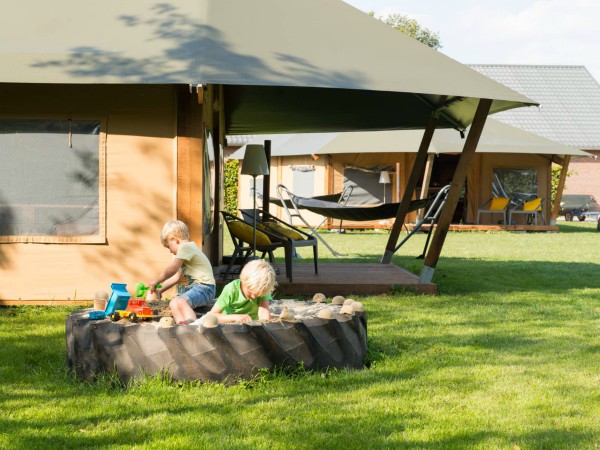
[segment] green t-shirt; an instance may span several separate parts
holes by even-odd
[[[259,303],[263,301],[268,301],[272,299],[271,294],[262,296],[252,300],[245,297],[242,292],[241,287],[241,281],[238,279],[231,282],[225,286],[221,294],[217,300],[214,306],[223,312],[223,314],[247,314],[254,320],[258,320],[258,313]]]

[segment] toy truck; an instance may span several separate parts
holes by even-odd
[[[140,319],[151,319],[155,317],[154,313],[151,309],[143,299],[133,298],[128,301],[126,309],[117,310],[113,311],[109,314],[109,318],[114,321],[118,321],[122,318],[128,318],[131,322],[135,322]]]
[[[104,311],[93,311],[89,313],[89,318],[97,320],[100,319],[104,319],[111,316],[109,315],[115,311],[126,309],[128,302],[131,297],[126,288],[126,284],[122,283],[111,283],[111,294]]]
[[[137,298],[132,299],[126,288],[126,284],[122,283],[111,283],[111,293],[105,311],[93,311],[89,313],[89,319],[102,319],[109,318],[114,321],[118,321],[122,318],[126,318],[135,323],[139,319],[149,319],[155,317],[154,313],[147,304],[145,300]]]

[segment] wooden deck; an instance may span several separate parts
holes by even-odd
[[[419,277],[393,264],[363,263],[319,263],[319,274],[314,274],[314,268],[312,263],[293,263],[293,283],[289,282],[285,275],[285,267],[283,263],[274,264],[279,272],[277,279],[278,284],[277,291],[278,295],[313,295],[319,292],[327,296],[344,295],[375,295],[387,293],[392,289],[408,289],[424,294],[437,294],[437,284],[419,284]],[[223,280],[220,273],[225,270],[225,265],[215,269],[215,276],[218,287],[221,287],[232,279],[231,274],[227,281]]]

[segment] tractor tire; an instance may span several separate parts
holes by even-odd
[[[263,369],[272,370],[278,367],[296,367],[301,363],[306,370],[343,369],[359,369],[363,367],[367,349],[367,326],[366,313],[361,310],[348,314],[341,314],[342,305],[284,300],[270,302],[272,320],[219,325],[213,328],[197,325],[162,327],[156,322],[118,323],[107,320],[90,320],[87,310],[77,311],[68,316],[66,322],[67,364],[80,378],[94,380],[99,373],[115,370],[123,383],[151,374],[167,374],[175,380],[194,380],[232,383],[242,379],[251,379]],[[287,321],[277,319],[284,307],[295,316]],[[318,318],[317,314],[324,309],[331,309],[334,316],[330,319]]]
[[[573,221],[573,215],[572,213],[568,211],[569,212],[565,212],[565,220],[568,221]]]
[[[120,320],[120,314],[116,311],[115,311],[109,314],[110,321],[111,320],[114,322],[116,322]]]
[[[138,317],[137,317],[136,313],[131,312],[128,316],[129,321],[133,323],[137,322]]]
[[[579,215],[578,217],[579,221],[584,221],[586,220],[586,216],[582,214],[583,215]]]

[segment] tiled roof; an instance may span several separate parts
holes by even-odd
[[[600,149],[600,86],[584,66],[509,65],[470,65],[468,66],[491,78],[540,103],[542,107],[525,107],[494,114],[493,118],[566,145],[582,149]]]

